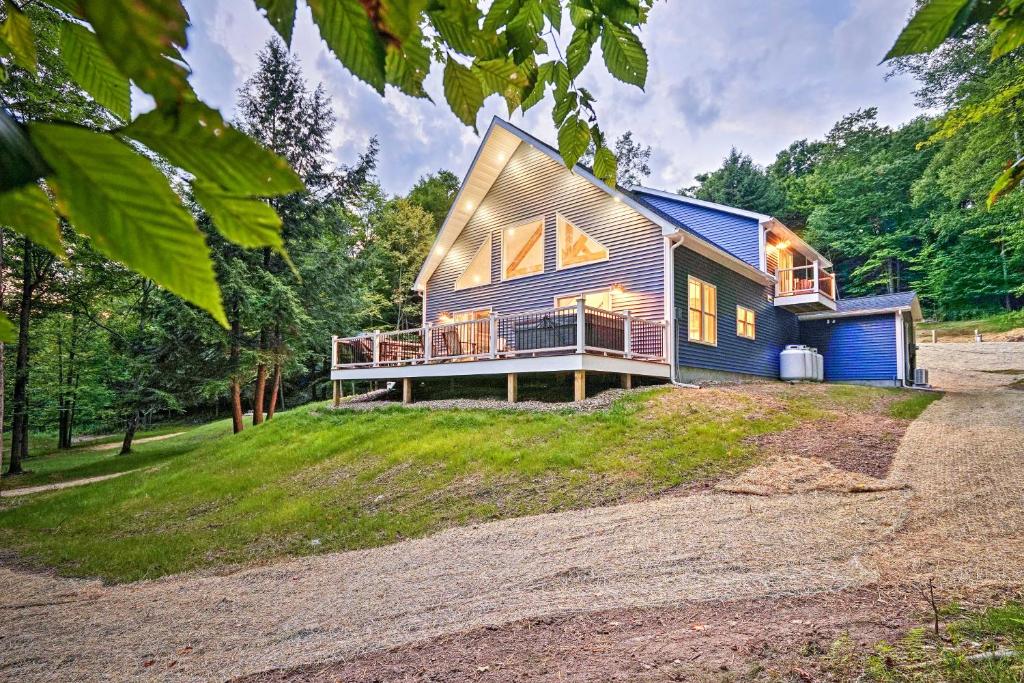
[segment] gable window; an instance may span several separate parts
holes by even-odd
[[[612,294],[611,289],[605,289],[564,296],[555,297],[555,306],[558,308],[571,306],[575,306],[577,301],[580,297],[584,298],[585,306],[610,311],[612,310]]]
[[[465,289],[490,284],[491,280],[491,253],[492,241],[490,235],[488,235],[464,271],[455,282],[455,290]]]
[[[560,214],[556,214],[556,238],[557,268],[560,269],[604,261],[609,258],[608,250],[599,242],[577,227]]]
[[[504,228],[502,236],[502,280],[510,280],[544,272],[544,221],[542,217],[526,224],[513,227]]]
[[[738,305],[736,318],[737,322],[737,335],[752,340],[756,338],[755,319],[755,314],[754,310]]]
[[[717,290],[715,286],[693,277],[688,277],[688,337],[689,341],[713,345],[717,345]]]

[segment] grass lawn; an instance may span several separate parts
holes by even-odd
[[[1018,683],[1024,679],[1024,607],[1015,601],[981,611],[967,611],[954,606],[943,610],[945,624],[940,626],[941,638],[936,638],[932,629],[916,628],[896,644],[879,644],[876,654],[868,658],[867,679],[889,683],[938,683],[952,682],[975,683]]]
[[[206,425],[174,438],[140,446],[137,463],[161,461],[161,467],[78,488],[8,499],[0,507],[0,543],[26,562],[55,567],[67,574],[126,581],[206,567],[248,563],[276,557],[378,546],[473,522],[641,499],[692,481],[743,469],[757,457],[748,437],[793,428],[805,420],[827,419],[830,404],[844,408],[921,401],[917,393],[894,403],[891,390],[851,387],[793,387],[782,388],[776,401],[758,401],[756,394],[671,391],[664,388],[627,395],[606,411],[584,414],[565,411],[542,413],[471,410],[430,411],[396,408],[367,412],[325,410],[323,405],[302,407],[279,414],[272,421],[232,437],[227,421]]]
[[[920,339],[930,340],[931,330],[935,329],[938,341],[943,341],[944,338],[952,338],[973,337],[975,329],[985,334],[997,334],[1019,328],[1024,328],[1024,310],[999,314],[986,318],[969,320],[919,323],[916,326]]]
[[[137,433],[133,453],[125,456],[117,455],[123,435],[107,436],[79,444],[68,450],[56,450],[56,436],[43,434],[30,436],[31,455],[21,463],[26,473],[13,477],[4,477],[0,485],[4,489],[16,488],[46,484],[125,471],[157,463],[183,451],[175,444],[160,442],[145,444],[136,443],[141,439],[188,430],[193,427],[180,424],[165,424]],[[117,443],[117,447],[107,450],[94,450],[99,445]]]

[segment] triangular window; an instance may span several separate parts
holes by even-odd
[[[455,284],[455,289],[460,290],[490,284],[491,280],[491,238],[489,234],[468,265],[464,272],[460,275]]]
[[[608,250],[599,242],[558,214],[557,219],[557,268],[562,269],[607,260],[609,256]]]

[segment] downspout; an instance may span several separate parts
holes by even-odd
[[[666,317],[669,333],[669,341],[670,381],[672,385],[684,388],[696,389],[701,388],[697,385],[679,382],[677,377],[678,365],[677,359],[678,337],[676,326],[675,283],[674,253],[676,248],[682,245],[684,241],[682,237],[675,242],[671,246],[666,248],[666,280],[667,284],[666,299],[669,303],[667,307],[669,313]],[[671,242],[670,236],[665,239]]]

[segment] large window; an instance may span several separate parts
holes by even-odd
[[[717,345],[717,291],[715,286],[693,277],[688,277],[688,337],[690,341],[712,345]]]
[[[544,272],[544,220],[541,218],[526,224],[503,229],[502,242],[502,280],[509,280]]]
[[[755,321],[755,314],[754,310],[738,305],[736,318],[737,320],[737,335],[746,338],[753,340],[756,336]]]
[[[455,290],[465,289],[485,285],[491,283],[491,237],[488,235],[464,271],[455,282]]]
[[[599,242],[571,223],[562,214],[556,214],[556,238],[557,268],[561,269],[603,261],[608,259],[608,250]]]
[[[555,307],[575,306],[578,299],[582,296],[585,302],[585,306],[593,308],[597,308],[610,311],[612,310],[612,304],[611,300],[612,294],[610,288],[605,290],[600,290],[564,296],[556,297],[555,302]]]

